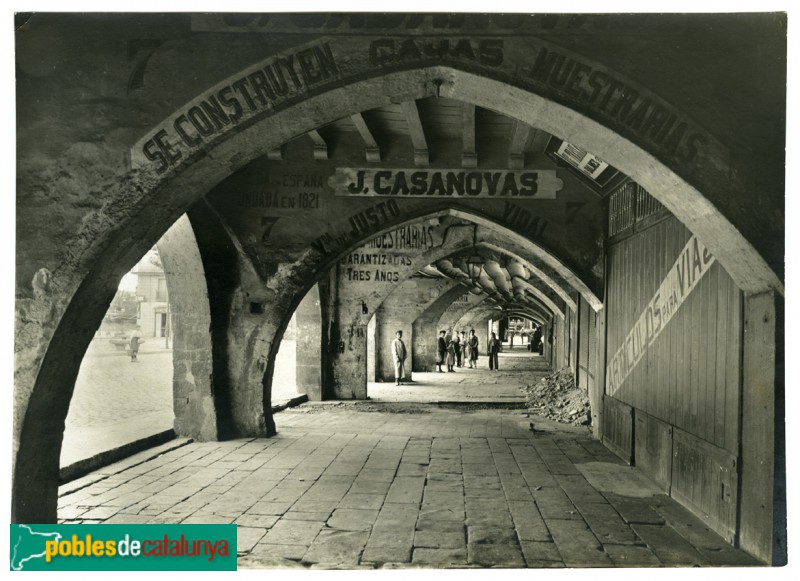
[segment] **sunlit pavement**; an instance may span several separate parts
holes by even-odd
[[[68,414],[61,456],[62,467],[77,461],[172,428],[174,419],[172,389],[172,351],[165,348],[164,339],[148,338],[142,345],[136,362],[132,362],[127,352],[116,350],[106,338],[93,341],[83,360]]]
[[[499,370],[488,370],[488,357],[480,357],[477,368],[456,367],[454,372],[412,372],[410,381],[403,381],[399,387],[393,381],[368,383],[368,397],[373,400],[391,402],[474,402],[487,401],[513,403],[522,403],[526,400],[520,388],[533,383],[550,372],[543,358],[537,355],[533,355],[520,347],[512,350],[501,353],[499,357]]]

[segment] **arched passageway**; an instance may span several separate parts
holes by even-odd
[[[674,51],[672,40],[686,37],[689,26],[675,21],[664,43],[641,38],[643,27],[624,17],[609,17],[615,26],[632,31],[636,48],[622,58],[605,43],[566,33],[553,43],[536,17],[520,19],[525,35],[482,21],[486,40],[467,38],[432,57],[411,37],[364,36],[346,25],[331,36],[312,25],[299,44],[294,20],[285,21],[289,32],[265,52],[255,31],[232,38],[236,23],[177,14],[156,23],[166,40],[138,50],[133,74],[101,48],[138,34],[124,18],[96,22],[44,14],[18,31],[20,126],[18,220],[35,226],[18,233],[17,357],[13,505],[14,521],[54,521],[61,435],[80,361],[122,276],[183,212],[189,215],[203,267],[208,301],[200,287],[186,290],[208,306],[207,320],[185,330],[190,350],[203,340],[202,361],[184,360],[181,371],[186,403],[203,409],[183,428],[209,437],[272,436],[271,387],[280,339],[307,292],[318,284],[320,320],[319,396],[366,396],[366,316],[401,306],[386,290],[427,267],[452,272],[475,251],[483,271],[473,278],[497,302],[525,299],[546,328],[546,356],[553,365],[569,365],[590,390],[603,442],[668,482],[675,495],[719,530],[766,560],[780,553],[780,524],[766,507],[781,506],[781,247],[762,232],[782,237],[780,116],[782,73],[764,71],[750,55],[741,55],[752,76],[741,94],[753,99],[713,100],[703,86],[671,83],[679,71],[697,70],[729,88],[741,79],[719,70],[703,41],[740,55],[743,38],[774,38],[775,22],[767,18],[706,28],[686,52]],[[437,251],[414,252],[415,263],[379,270],[387,277],[344,279],[347,259],[375,238],[422,227],[438,241]],[[120,127],[101,145],[87,144],[81,123],[64,126],[43,151],[36,120],[51,114],[33,98],[49,80],[63,82],[63,111],[97,129],[100,122],[87,114],[75,94],[109,98],[108,125]],[[68,66],[42,69],[31,51],[50,27],[96,40],[49,56],[111,73],[107,86],[93,86]],[[725,474],[723,504],[686,492],[732,458],[739,471]],[[415,318],[402,321],[412,333],[419,316],[439,321],[450,304],[417,300]],[[34,233],[43,204],[55,213],[52,241],[40,245]],[[498,316],[489,303],[452,323],[463,326]],[[764,104],[759,123],[743,128],[739,120],[754,101]],[[47,195],[62,186],[74,203],[54,205]],[[703,418],[724,409],[726,421],[712,430]],[[187,82],[185,72],[200,57],[208,64]],[[740,355],[714,346],[729,334]],[[696,339],[682,341],[697,320],[703,329]],[[682,376],[680,353],[689,354],[693,367]],[[746,160],[753,137],[765,146]],[[90,158],[86,176],[71,164]],[[754,183],[762,183],[763,198],[748,195]],[[169,23],[187,26],[194,33],[178,35]],[[435,28],[426,28],[419,38],[439,38]],[[780,54],[780,40],[762,49]],[[607,169],[617,180],[597,182]],[[679,447],[678,463],[664,451]]]

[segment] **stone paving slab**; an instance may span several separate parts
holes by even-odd
[[[334,565],[338,567],[345,567],[359,565],[361,555],[369,537],[369,531],[361,531],[329,529],[323,529],[303,556],[302,561],[309,563],[321,563]]]
[[[604,548],[614,565],[622,567],[660,567],[661,563],[658,558],[647,546],[639,545],[623,545],[605,544]]]
[[[466,543],[463,523],[454,523],[458,525],[453,527],[449,530],[439,530],[435,531],[425,530],[417,530],[414,537],[414,546],[417,548],[421,547],[428,548],[463,548]]]
[[[361,562],[372,563],[410,563],[413,549],[414,535],[413,529],[406,529],[400,528],[396,530],[388,529],[373,529],[362,555]]]
[[[592,503],[578,506],[581,515],[597,538],[602,544],[636,544],[642,542],[637,535],[610,504],[598,504]]]
[[[241,568],[373,568],[595,567],[756,565],[756,560],[735,549],[634,470],[616,460],[593,440],[587,430],[547,425],[547,431],[531,433],[523,409],[453,409],[431,406],[411,415],[382,412],[377,403],[367,410],[356,405],[296,407],[278,415],[279,436],[269,439],[243,439],[217,443],[190,443],[151,459],[107,469],[102,478],[90,475],[78,486],[64,487],[58,504],[61,522],[151,523],[155,522],[238,523]]]
[[[556,545],[567,567],[588,567],[607,566],[611,564],[608,555],[604,552],[603,547],[583,520],[562,520],[554,519],[546,522]]]
[[[564,563],[560,553],[555,543],[551,541],[532,541],[520,540],[520,546],[528,567],[565,567]]]
[[[462,565],[467,563],[467,548],[413,548],[412,563],[437,565],[441,564],[454,565]]]
[[[692,567],[709,565],[708,561],[687,541],[673,529],[669,527],[646,524],[633,524],[632,527],[638,536],[644,540],[662,564],[666,566],[673,566]]]

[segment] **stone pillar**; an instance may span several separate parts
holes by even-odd
[[[376,350],[376,337],[377,313],[371,317],[367,326],[367,351],[368,355],[367,366],[367,378],[368,382],[376,382],[376,360],[378,356]]]
[[[335,351],[332,363],[332,395],[334,399],[367,399],[367,376],[366,372],[367,342],[366,325],[359,320],[339,321],[337,328],[337,340],[333,346]],[[346,304],[340,306],[345,310],[352,305]]]
[[[296,311],[296,384],[298,394],[306,394],[311,401],[320,401],[322,397],[321,369],[322,333],[319,285],[314,285],[302,300]]]
[[[203,441],[218,439],[216,407],[211,387],[212,369],[212,348],[209,330],[211,318],[205,273],[195,237],[188,218],[184,215],[167,231],[157,245],[168,285],[173,334],[173,392],[174,428],[177,435]]]
[[[233,241],[227,227],[216,214],[200,203],[188,212],[197,240],[205,271],[209,297],[211,324],[213,391],[219,437],[223,439],[250,436],[270,436],[277,433],[271,412],[271,384],[265,384],[268,367],[274,364],[274,358],[269,357],[277,329],[286,309],[274,300],[274,293],[270,293],[246,256]]]
[[[359,286],[349,284],[341,268],[338,264],[333,271],[334,292],[331,298],[333,307],[330,313],[329,347],[331,398],[336,399],[367,399],[367,326],[370,316],[369,308]]]
[[[784,398],[783,307],[782,301],[772,291],[744,297],[744,308],[741,484],[740,505],[741,513],[739,544],[741,548],[775,566],[784,565],[787,561],[786,528],[786,511]]]
[[[498,333],[498,337],[501,341],[505,341],[507,337],[508,325],[508,318],[501,318],[497,323]]]

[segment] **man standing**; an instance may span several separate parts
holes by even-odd
[[[479,347],[479,343],[478,338],[475,334],[474,328],[469,331],[470,334],[468,340],[469,366],[471,368],[477,368],[477,362],[479,353],[478,351]]]
[[[540,347],[542,336],[541,326],[537,326],[533,334],[532,343],[532,352],[541,354]]]
[[[456,338],[455,333],[450,339],[450,340],[447,344],[447,352],[446,356],[447,370],[449,372],[454,372],[454,366],[456,361],[455,352]]]
[[[460,368],[462,365],[462,349],[461,340],[458,332],[454,332],[452,341],[454,345],[455,350],[456,366]]]
[[[500,347],[500,341],[496,338],[496,334],[493,332],[489,341],[488,346],[489,368],[491,370],[499,370],[498,359],[498,355]]]
[[[131,362],[138,362],[138,353],[140,345],[142,341],[142,334],[139,326],[137,325],[131,333],[129,346],[131,357]]]
[[[439,334],[437,345],[437,358],[436,363],[438,368],[438,372],[442,372],[441,365],[444,363],[447,349],[447,344],[445,340],[446,331],[442,330]]]
[[[398,330],[395,335],[395,338],[392,343],[392,351],[395,371],[396,383],[399,386],[404,378],[404,364],[407,354],[406,348],[402,339],[402,331]]]

